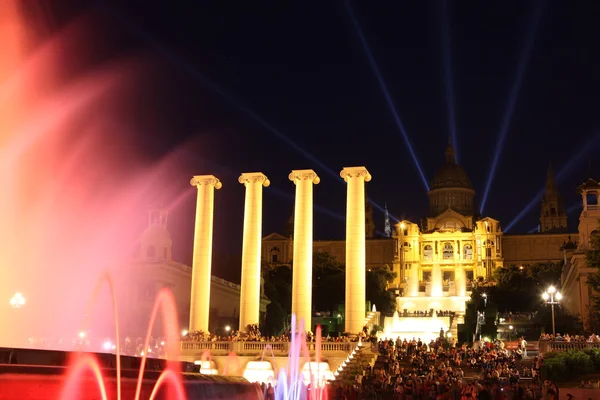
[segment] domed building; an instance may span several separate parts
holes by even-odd
[[[481,285],[492,284],[494,270],[508,264],[525,267],[538,262],[560,262],[563,258],[562,244],[568,239],[566,212],[555,181],[554,173],[549,169],[546,179],[546,192],[542,200],[539,232],[523,234],[504,235],[499,220],[478,215],[475,210],[475,191],[466,170],[456,162],[454,148],[449,144],[446,148],[443,162],[431,181],[428,193],[429,211],[426,217],[421,221],[404,220],[397,223],[392,237],[366,237],[366,269],[388,266],[398,274],[393,284],[399,296],[397,308],[399,315],[395,321],[388,321],[389,336],[411,337],[437,337],[441,326],[446,331],[457,334],[457,325],[463,318],[466,302],[470,297],[472,287],[475,282]],[[293,238],[271,233],[262,239],[262,256],[265,262],[271,266],[290,265],[292,260]],[[346,242],[342,240],[314,240],[313,251],[329,253],[344,263]],[[421,318],[411,319],[411,313],[429,313],[431,309],[439,311],[451,311],[455,317],[436,317],[433,321]],[[366,227],[372,219],[367,216],[373,211],[366,207]]]

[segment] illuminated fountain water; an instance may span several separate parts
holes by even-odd
[[[0,17],[0,183],[2,190],[0,197],[0,326],[0,349],[10,352],[13,361],[23,355],[48,358],[50,353],[39,350],[66,350],[72,353],[52,352],[52,360],[38,366],[3,365],[0,374],[0,398],[12,398],[17,393],[43,398],[84,399],[89,397],[107,399],[184,399],[187,391],[203,391],[187,381],[185,391],[178,359],[180,346],[176,307],[171,293],[161,289],[150,312],[136,310],[131,299],[137,294],[136,277],[128,276],[126,269],[138,244],[140,225],[133,216],[157,200],[157,187],[161,187],[160,202],[181,198],[181,192],[162,188],[161,177],[169,172],[176,153],[158,162],[149,163],[137,157],[130,133],[136,126],[135,116],[124,112],[129,91],[135,92],[136,79],[144,75],[135,62],[108,64],[93,70],[76,56],[90,54],[85,29],[89,19],[84,17],[64,26],[51,38],[39,38],[30,27],[41,28],[45,21],[26,22],[21,16],[34,17],[38,2],[4,0]],[[122,368],[121,337],[142,334],[138,321],[150,314],[141,360],[128,358],[131,365],[140,363],[136,378]],[[159,321],[165,336],[166,366],[159,374],[146,366],[151,335]],[[81,353],[82,349],[117,355]],[[64,357],[69,357],[66,371],[62,366]],[[84,302],[92,293],[90,303]]]
[[[395,311],[392,317],[385,317],[384,324],[384,329],[381,336],[385,338],[397,338],[409,340],[416,339],[420,339],[426,341],[434,340],[439,337],[441,328],[446,332],[449,328],[449,317],[439,317],[435,311],[432,316],[400,316],[399,312]]]

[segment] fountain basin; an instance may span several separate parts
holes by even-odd
[[[69,360],[78,354],[58,351],[27,349],[10,349],[2,348],[0,352],[0,400],[52,400],[59,399],[64,385]],[[192,372],[181,373],[187,399],[262,399],[263,395],[259,387],[240,377],[205,375]],[[122,364],[121,377],[121,387],[122,399],[134,399],[141,358],[124,356],[120,359]],[[116,370],[112,367],[117,359],[114,354],[96,354],[100,363],[103,379],[109,400],[117,400]],[[148,359],[142,382],[141,400],[148,399],[165,365],[165,360],[155,359]],[[81,400],[101,400],[97,384],[90,374],[85,374],[79,383],[79,394],[77,398]],[[181,369],[191,371],[195,366],[190,363],[181,363]],[[159,393],[158,399],[168,399],[164,390]]]

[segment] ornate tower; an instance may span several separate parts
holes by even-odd
[[[156,261],[171,260],[171,254],[172,242],[170,234],[167,230],[168,211],[163,209],[154,209],[149,211],[149,222],[148,227],[141,237],[141,251],[140,258],[151,261]]]
[[[389,213],[387,208],[387,204],[385,204],[385,214],[384,212],[385,226],[384,231],[386,235],[386,237],[391,237],[392,232],[391,227],[389,216]]]
[[[595,180],[590,178],[578,187],[577,191],[582,197],[583,209],[580,215],[578,231],[579,231],[579,244],[578,249],[584,251],[590,249],[590,240],[593,235],[600,234],[598,227],[600,223],[600,207],[599,203],[600,197],[600,184]]]
[[[544,232],[552,230],[559,230],[567,228],[567,215],[563,200],[558,190],[554,172],[552,167],[550,164],[547,171],[546,190],[541,202],[540,231]]]
[[[365,232],[366,238],[373,238],[375,235],[375,225],[373,213],[373,206],[366,196],[366,191],[365,193]]]

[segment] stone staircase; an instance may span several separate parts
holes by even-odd
[[[347,358],[344,365],[334,373],[335,381],[350,383],[354,382],[356,375],[362,375],[364,368],[368,365],[373,366],[377,358],[377,354],[371,351],[370,343],[367,343],[357,349],[352,356]]]

